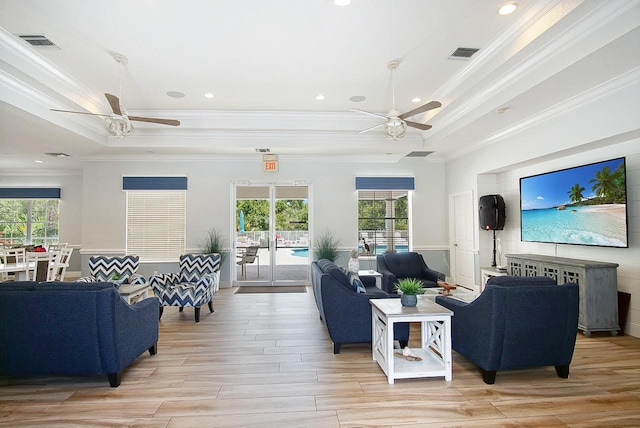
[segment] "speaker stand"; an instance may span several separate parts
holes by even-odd
[[[493,249],[492,258],[491,267],[495,267],[497,266],[496,259],[496,232],[494,228],[493,233]]]

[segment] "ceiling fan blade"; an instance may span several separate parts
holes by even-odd
[[[383,115],[366,111],[358,109],[352,109],[349,111],[356,112],[357,112],[380,118],[385,119],[385,120],[389,118],[388,117]]]
[[[399,118],[404,119],[427,111],[433,109],[441,107],[441,103],[437,101],[432,101],[419,107],[415,109],[405,113],[399,116]]]
[[[61,112],[68,113],[81,114],[99,116],[106,117],[111,115],[103,114],[97,114],[86,112],[71,111],[67,110],[54,109],[50,109],[50,111]]]
[[[424,124],[408,121],[404,120],[407,125],[408,126],[422,130],[428,130],[432,128],[432,125]]]
[[[181,125],[179,120],[167,119],[152,118],[146,117],[131,116],[127,116],[129,120],[134,121],[146,122],[167,125],[173,126],[177,126]]]
[[[380,123],[380,124],[374,126],[361,131],[358,131],[359,134],[361,134],[369,131],[384,125],[384,123]]]
[[[108,101],[112,109],[113,113],[118,114],[116,115],[122,116],[119,99],[116,96],[106,93],[104,94]]]

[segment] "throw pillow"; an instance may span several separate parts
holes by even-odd
[[[349,282],[353,288],[356,293],[366,293],[366,290],[363,283],[362,282],[357,273],[351,272],[348,273]]]

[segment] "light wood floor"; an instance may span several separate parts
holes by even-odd
[[[611,337],[606,334],[594,334],[590,339],[579,335],[569,380],[557,378],[553,367],[498,373],[495,386],[484,385],[480,375],[465,359],[454,353],[453,382],[447,383],[443,379],[401,380],[390,386],[380,368],[372,361],[370,348],[365,345],[344,345],[340,355],[334,355],[325,327],[319,320],[311,291],[304,294],[234,294],[232,289],[222,289],[217,296],[213,315],[203,308],[200,324],[193,323],[193,310],[166,309],[161,323],[158,355],[143,354],[125,373],[120,388],[109,388],[106,377],[78,378],[0,379],[0,426],[93,427],[102,426],[189,427],[458,427],[639,427],[640,423],[640,339],[629,336]]]

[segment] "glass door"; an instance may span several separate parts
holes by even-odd
[[[234,247],[236,263],[236,282],[245,285],[294,285],[307,284],[309,275],[308,186],[267,184],[236,185],[235,223],[236,227]]]

